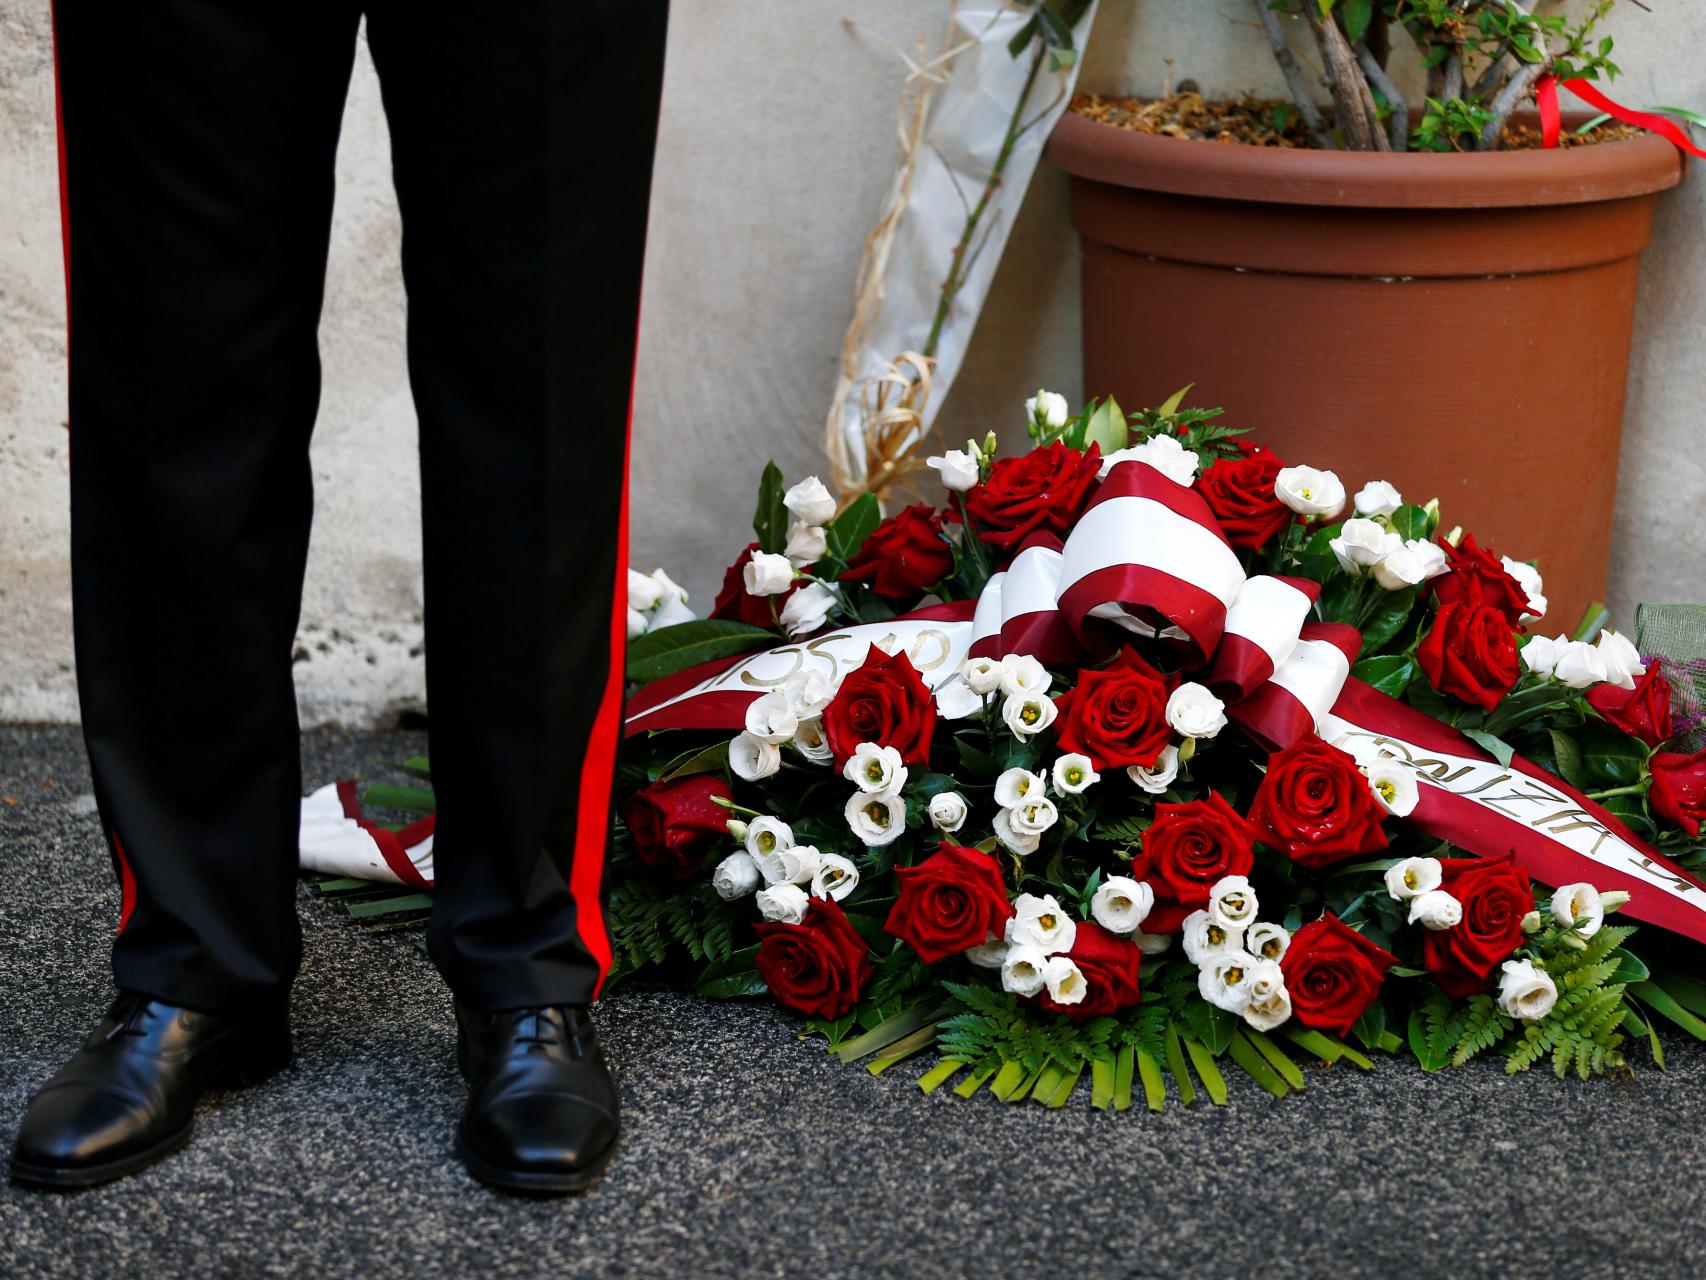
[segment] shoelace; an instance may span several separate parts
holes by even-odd
[[[110,1036],[126,1035],[139,1037],[146,1034],[146,1030],[142,1024],[151,1001],[148,997],[135,993],[122,993],[115,1002],[111,1014],[119,1023]]]
[[[563,1043],[573,1057],[578,1058],[584,1056],[585,1051],[580,1028],[570,1016],[567,1009],[559,1006],[544,1006],[520,1011],[517,1026],[516,1042],[544,1046]],[[561,1026],[548,1016],[553,1008],[561,1008]]]

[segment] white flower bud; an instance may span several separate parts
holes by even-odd
[[[1253,957],[1243,951],[1230,951],[1211,958],[1199,971],[1199,994],[1211,1004],[1228,1012],[1241,1013],[1251,1000],[1251,989],[1248,981],[1255,962]]]
[[[823,525],[810,525],[800,521],[791,523],[783,554],[796,566],[805,567],[822,558],[826,550],[826,531]]]
[[[1047,695],[1052,685],[1052,676],[1038,660],[1028,655],[1013,655],[1002,659],[998,684],[999,690],[1009,696],[1024,695],[1042,697]]]
[[[942,455],[926,458],[926,465],[938,471],[944,487],[953,492],[963,493],[971,489],[978,483],[980,476],[978,458],[972,453],[959,450],[949,450]]]
[[[1021,803],[1028,797],[1032,798],[1044,795],[1046,790],[1044,779],[1038,774],[1016,766],[1006,770],[997,777],[994,790],[994,801],[999,808],[1011,808]]]
[[[730,901],[753,892],[760,884],[760,873],[751,856],[742,850],[725,857],[713,871],[712,886],[722,900]]]
[[[763,918],[768,921],[792,924],[803,922],[810,900],[809,894],[798,885],[784,882],[772,885],[757,892],[755,901]]]
[[[1339,536],[1330,540],[1329,547],[1345,572],[1357,574],[1378,564],[1403,549],[1403,540],[1396,534],[1372,519],[1357,517],[1344,521]]]
[[[832,519],[836,510],[836,501],[821,480],[815,475],[806,478],[788,489],[784,496],[784,505],[797,520],[809,525],[825,525]]]
[[[773,596],[787,591],[792,584],[795,572],[794,568],[786,556],[767,553],[755,549],[743,567],[742,573],[745,589],[748,594],[761,597]]]
[[[1028,421],[1047,428],[1058,428],[1065,425],[1069,417],[1069,406],[1064,396],[1041,389],[1035,395],[1025,401],[1025,410]]]
[[[1430,931],[1445,931],[1456,927],[1462,920],[1463,910],[1461,902],[1452,894],[1442,889],[1436,889],[1421,894],[1410,900],[1409,923],[1422,925]]]
[[[1556,985],[1551,976],[1538,968],[1528,959],[1506,961],[1502,964],[1498,996],[1499,1007],[1507,1016],[1526,1021],[1540,1020],[1551,1012],[1557,1001],[1558,993]]]
[[[793,739],[793,744],[807,760],[816,763],[830,763],[833,758],[833,751],[827,741],[822,726],[821,717],[814,716],[809,719],[801,720]]]
[[[1182,736],[1190,738],[1214,738],[1226,725],[1225,704],[1206,687],[1195,682],[1185,682],[1174,690],[1167,702],[1165,712],[1169,725]]]
[[[1354,508],[1359,515],[1369,517],[1388,517],[1395,513],[1403,502],[1402,496],[1395,486],[1383,479],[1366,483],[1355,495]]]
[[[1246,932],[1244,942],[1245,949],[1258,960],[1279,961],[1289,947],[1290,933],[1280,925],[1269,922],[1259,922],[1250,926]]]
[[[1049,956],[1035,945],[1013,944],[1008,947],[1001,966],[1003,989],[1022,997],[1033,996],[1042,990],[1045,984],[1045,968]]]
[[[1413,770],[1393,760],[1383,759],[1368,766],[1364,771],[1368,779],[1371,791],[1380,805],[1389,813],[1400,818],[1410,816],[1419,802],[1419,787]]]
[[[1021,740],[1026,740],[1048,728],[1054,721],[1058,713],[1054,702],[1044,695],[1012,694],[1005,698],[1002,709],[1003,721],[1014,735]]]
[[[855,837],[869,847],[882,847],[891,843],[905,831],[905,803],[896,792],[871,793],[855,792],[845,804],[844,815]]]
[[[837,604],[837,596],[827,587],[815,581],[807,583],[790,595],[783,604],[779,614],[779,620],[790,637],[807,635],[821,628]]]
[[[1002,660],[985,656],[967,658],[962,665],[961,675],[967,686],[974,692],[981,695],[986,695],[994,691],[999,687],[1003,673]]]
[[[1254,922],[1258,909],[1257,898],[1247,878],[1241,875],[1232,875],[1221,878],[1210,887],[1209,913],[1216,923],[1229,931],[1242,930]]]
[[[1083,974],[1076,964],[1066,956],[1057,954],[1049,957],[1045,963],[1043,972],[1050,999],[1059,1005],[1070,1005],[1082,1002],[1087,992],[1087,983]]]
[[[1609,629],[1602,631],[1595,646],[1606,672],[1605,679],[1628,691],[1635,687],[1635,677],[1645,675],[1646,667],[1636,646],[1620,633]]]
[[[767,884],[789,883],[808,884],[818,871],[822,856],[814,846],[796,845],[754,855],[754,861]]]
[[[1198,910],[1187,916],[1183,922],[1181,938],[1186,958],[1200,967],[1219,955],[1243,950],[1244,933],[1242,929],[1228,928],[1217,921],[1205,910]]]
[[[794,846],[796,842],[791,829],[785,822],[770,816],[759,816],[746,826],[743,839],[748,853],[755,858]],[[732,835],[735,824],[731,820],[730,829]]]
[[[956,833],[965,823],[969,810],[967,802],[959,792],[945,791],[932,797],[928,806],[928,816],[932,826],[945,833]]]
[[[1033,832],[1020,832],[1014,825],[1014,809],[1004,808],[997,811],[992,823],[993,830],[1000,843],[1014,853],[1022,857],[1032,855],[1040,846],[1041,834]]]

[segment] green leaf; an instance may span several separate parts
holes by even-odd
[[[375,807],[424,812],[430,812],[436,809],[436,799],[433,791],[429,789],[405,787],[388,784],[372,784],[365,789],[362,795],[363,804]]]
[[[880,505],[874,494],[866,493],[857,498],[826,527],[826,546],[828,555],[844,564],[850,562],[857,553],[868,536],[877,528],[881,521]]]
[[[1608,788],[1635,785],[1640,779],[1641,771],[1648,758],[1648,751],[1640,741],[1607,724],[1590,722],[1580,730],[1582,775],[1593,788]]]
[[[1305,1080],[1300,1069],[1269,1037],[1258,1031],[1246,1029],[1239,1033],[1247,1038],[1258,1050],[1277,1074],[1295,1091],[1305,1088]]]
[[[1362,660],[1353,668],[1352,675],[1391,697],[1401,698],[1411,682],[1419,673],[1419,669],[1413,660],[1404,654],[1391,654]]]
[[[1200,1000],[1192,1000],[1186,1005],[1182,1016],[1188,1030],[1212,1052],[1217,1055],[1225,1050],[1236,1030],[1237,1018],[1232,1014]]]
[[[1139,1050],[1136,1054],[1136,1065],[1143,1087],[1147,1106],[1151,1112],[1160,1112],[1164,1108],[1165,1088],[1159,1066],[1153,1057],[1146,1052]]]
[[[754,970],[696,983],[695,989],[699,994],[715,999],[739,998],[763,995],[769,990],[763,979]]]
[[[719,742],[697,750],[690,750],[671,760],[659,774],[656,781],[665,782],[699,773],[718,772],[726,766],[728,742]]]
[[[1419,1008],[1413,1008],[1410,1014],[1408,1024],[1408,1038],[1411,1049],[1423,1070],[1430,1072],[1438,1071],[1449,1065],[1451,1048],[1449,1044],[1437,1049],[1431,1044],[1422,1012]]]
[[[1229,1054],[1258,1084],[1278,1098],[1284,1098],[1290,1091],[1289,1085],[1276,1073],[1263,1056],[1241,1032],[1235,1032],[1228,1044]]]
[[[967,1065],[952,1058],[943,1058],[918,1080],[920,1091],[927,1095],[932,1093]]]
[[[1086,451],[1091,444],[1099,445],[1104,456],[1128,446],[1129,430],[1126,417],[1115,399],[1110,396],[1094,409],[1086,425],[1084,444]]]
[[[1166,1029],[1164,1041],[1164,1054],[1169,1073],[1172,1075],[1182,1104],[1189,1107],[1194,1102],[1195,1090],[1185,1063],[1181,1040],[1174,1025],[1169,1021]]]
[[[685,622],[651,631],[629,642],[626,655],[626,677],[632,683],[645,684],[715,659],[761,649],[777,643],[778,637],[771,631],[735,621],[716,619],[705,619]]]
[[[1114,1109],[1121,1112],[1129,1110],[1132,1104],[1133,1088],[1133,1080],[1135,1068],[1135,1050],[1133,1046],[1127,1045],[1121,1048],[1116,1056],[1115,1083],[1113,1102]]]
[[[1580,790],[1590,785],[1585,776],[1581,749],[1572,737],[1558,729],[1550,729],[1549,734],[1559,775],[1572,786]]]
[[[786,486],[783,474],[773,459],[767,465],[761,476],[758,500],[753,522],[761,550],[767,553],[779,554],[784,550],[787,538],[788,512],[784,501]]]
[[[1596,601],[1588,606],[1570,638],[1577,641],[1591,640],[1602,630],[1610,615],[1608,610],[1603,603]]]
[[[1495,758],[1501,767],[1508,767],[1515,753],[1512,746],[1497,736],[1479,729],[1464,729],[1464,735],[1479,745]]]
[[[1347,41],[1354,48],[1363,38],[1366,33],[1373,15],[1373,0],[1345,0],[1343,11],[1343,24]]]
[[[1389,518],[1392,530],[1406,540],[1425,539],[1428,535],[1430,519],[1426,508],[1412,504],[1403,504]]]
[[[1211,1101],[1215,1106],[1226,1106],[1228,1098],[1225,1082],[1210,1051],[1194,1040],[1186,1039],[1183,1043],[1190,1057],[1191,1062]]]
[[[1171,417],[1177,413],[1185,397],[1194,387],[1194,382],[1187,384],[1168,397],[1155,411],[1158,417]]]
[[[1387,1023],[1385,1006],[1377,999],[1359,1018],[1352,1028],[1352,1033],[1362,1044],[1371,1049],[1376,1048],[1385,1032]]]
[[[884,1049],[926,1028],[931,1028],[944,1010],[927,1000],[886,1020],[859,1037],[842,1045],[836,1052],[843,1063],[852,1063],[860,1058]]]
[[[1092,1108],[1107,1111],[1112,1104],[1114,1097],[1116,1073],[1116,1061],[1113,1055],[1102,1055],[1091,1060],[1092,1078]]]
[[[1382,590],[1365,610],[1361,619],[1362,653],[1367,654],[1375,653],[1401,631],[1408,621],[1415,606],[1417,595],[1413,587],[1390,591]]]

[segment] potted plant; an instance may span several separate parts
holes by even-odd
[[[1133,405],[1159,404],[1189,368],[1205,401],[1225,405],[1231,420],[1261,420],[1278,455],[1354,474],[1387,474],[1407,491],[1440,494],[1470,527],[1529,548],[1549,566],[1556,617],[1573,618],[1604,589],[1639,256],[1648,242],[1656,193],[1679,183],[1684,162],[1673,145],[1649,133],[1570,118],[1562,147],[1544,148],[1530,100],[1546,78],[1593,79],[1616,75],[1601,2],[1572,17],[1536,15],[1527,0],[1250,0],[1293,93],[1290,101],[1210,104],[1191,93],[1150,104],[1113,104],[1082,94],[1051,135],[1047,158],[1071,175],[1074,221],[1083,241],[1084,385]],[[1568,327],[1591,339],[1564,340]]]

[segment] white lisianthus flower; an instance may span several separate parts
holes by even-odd
[[[1035,396],[1028,398],[1024,404],[1028,421],[1044,427],[1057,428],[1064,426],[1070,416],[1068,402],[1063,395],[1039,389]]]
[[[730,767],[737,776],[746,781],[757,781],[770,776],[779,771],[781,764],[780,748],[775,745],[761,740],[747,732],[743,732],[731,741],[728,752]]]
[[[1069,753],[1057,758],[1052,769],[1052,778],[1056,792],[1063,794],[1081,794],[1100,779],[1100,774],[1096,771],[1090,758],[1082,753]]]
[[[801,722],[819,715],[833,699],[838,685],[822,670],[808,670],[794,674],[781,689],[790,708]]]
[[[1154,894],[1150,885],[1125,876],[1109,876],[1098,888],[1091,899],[1091,914],[1096,923],[1115,934],[1129,934],[1138,930],[1153,908]]]
[[[1360,574],[1402,549],[1403,541],[1399,536],[1372,519],[1356,517],[1343,522],[1339,536],[1330,540],[1329,546],[1342,569],[1353,574]]]
[[[778,616],[783,627],[791,637],[807,635],[821,628],[838,602],[834,592],[822,584],[814,581],[806,584],[791,594],[783,604]]]
[[[1009,944],[992,933],[988,933],[984,942],[969,948],[963,953],[966,959],[980,968],[999,969],[1003,967],[1010,949]]]
[[[961,450],[948,450],[943,455],[928,457],[925,464],[938,472],[944,487],[953,492],[963,493],[971,489],[978,483],[980,476],[978,460],[971,453]]]
[[[1569,642],[1562,636],[1551,638],[1535,634],[1521,645],[1520,656],[1525,667],[1529,672],[1544,678],[1552,678],[1561,651]]]
[[[1368,517],[1390,517],[1402,505],[1403,499],[1397,488],[1384,479],[1366,483],[1355,495],[1354,508],[1358,515]]]
[[[666,595],[662,602],[651,612],[648,630],[656,630],[696,619],[687,603],[687,597],[685,591],[675,596]]]
[[[836,512],[836,501],[821,480],[814,474],[795,484],[786,491],[783,501],[785,506],[795,519],[808,525],[823,525],[828,523]]]
[[[1410,900],[1409,923],[1418,924],[1431,931],[1444,931],[1457,927],[1462,921],[1463,910],[1461,902],[1452,894],[1442,889],[1434,889],[1419,895]]]
[[[626,638],[631,641],[644,634],[648,630],[649,620],[646,615],[629,606],[626,615]]]
[[[795,565],[803,568],[822,558],[826,550],[826,530],[824,526],[809,524],[796,520],[790,526],[783,554]]]
[[[1198,454],[1184,447],[1174,436],[1157,435],[1138,444],[1103,456],[1098,477],[1105,478],[1114,465],[1127,461],[1139,461],[1147,464],[1178,484],[1188,486],[1194,481],[1199,465]]]
[[[730,816],[726,825],[727,834],[733,839],[744,844],[748,833],[748,824],[743,820]]]
[[[986,656],[967,658],[962,665],[960,674],[965,683],[974,692],[984,696],[999,688],[1003,672],[1003,660]]]
[[[1178,686],[1168,698],[1165,711],[1168,724],[1185,738],[1214,738],[1226,725],[1225,704],[1206,687],[1194,682],[1185,682]]]
[[[1228,1012],[1241,1013],[1251,1000],[1249,977],[1255,963],[1255,958],[1242,951],[1234,951],[1218,955],[1202,966],[1199,972],[1199,993],[1209,1003]]]
[[[843,767],[843,776],[857,785],[861,791],[869,793],[897,792],[905,785],[909,773],[898,750],[889,746],[866,742],[858,745]]]
[[[849,895],[859,884],[860,874],[851,860],[840,854],[825,854],[820,857],[818,866],[811,879],[811,896],[839,901]]]
[[[1179,751],[1175,746],[1169,745],[1163,749],[1155,763],[1148,768],[1135,765],[1126,767],[1128,776],[1141,790],[1154,795],[1164,794],[1178,775],[1180,766]]]
[[[1531,936],[1538,933],[1543,925],[1539,911],[1530,911],[1522,917],[1520,924],[1523,933]]]
[[[1242,930],[1254,922],[1258,909],[1257,898],[1246,877],[1241,875],[1229,875],[1215,882],[1210,889],[1209,913],[1216,923],[1229,931]]]
[[[1002,986],[1004,990],[1022,997],[1033,996],[1042,990],[1046,982],[1045,969],[1049,956],[1033,945],[1013,944],[1008,946],[1001,965]]]
[[[792,830],[786,823],[777,818],[769,816],[760,816],[747,823],[744,842],[747,853],[755,858],[784,849],[792,848],[796,843]]]
[[[1388,893],[1394,900],[1407,901],[1440,888],[1443,876],[1442,864],[1438,859],[1430,857],[1409,857],[1394,863],[1385,873],[1384,880]]]
[[[1371,791],[1379,804],[1395,817],[1404,818],[1413,812],[1419,802],[1419,787],[1413,770],[1395,760],[1381,759],[1367,766],[1364,772],[1368,779]]]
[[[1016,766],[1003,771],[996,780],[994,791],[994,799],[997,806],[1004,809],[1011,808],[1021,803],[1028,797],[1044,796],[1046,789],[1044,779],[1038,774]]]
[[[1279,924],[1270,922],[1258,922],[1249,927],[1245,934],[1244,948],[1259,961],[1279,961],[1289,947],[1290,933]]]
[[[627,579],[627,600],[629,607],[644,613],[651,611],[663,598],[663,587],[652,577],[629,568]]]
[[[1548,602],[1543,592],[1543,577],[1533,565],[1501,556],[1503,567],[1522,589],[1528,601],[1527,611],[1518,620],[1524,623],[1536,622],[1545,616]]]
[[[809,883],[818,870],[822,856],[816,847],[808,845],[794,845],[755,855],[754,860],[767,884],[789,883],[802,884]]]
[[[1039,896],[1026,893],[1018,896],[1013,902],[1014,915],[1006,922],[1005,939],[1016,947],[1034,947],[1046,954],[1070,951],[1076,939],[1076,924],[1052,894]]]
[[[757,892],[755,900],[761,915],[767,921],[792,924],[802,923],[811,899],[806,891],[796,884],[784,882],[772,885]]]
[[[760,884],[760,873],[751,855],[744,851],[737,851],[723,859],[715,868],[712,875],[712,886],[722,900],[731,901],[753,892]]]
[[[938,714],[941,718],[952,721],[962,720],[980,714],[984,706],[984,696],[974,693],[963,680],[955,678],[948,681],[934,690],[933,695]]]
[[[1187,916],[1183,923],[1181,934],[1182,945],[1187,958],[1200,967],[1219,955],[1243,950],[1244,934],[1243,929],[1230,929],[1216,921],[1207,910],[1198,910]]]
[[[1048,728],[1054,721],[1058,713],[1055,703],[1045,695],[1011,694],[1004,700],[1002,708],[1003,721],[1014,735],[1021,740],[1026,740]]]
[[[800,722],[793,739],[793,745],[807,760],[816,763],[830,763],[833,758],[833,752],[824,733],[820,716],[815,716]]]
[[[1599,892],[1592,884],[1581,882],[1558,887],[1554,892],[1551,903],[1553,918],[1564,928],[1572,930],[1583,939],[1592,938],[1604,924],[1605,910]]]
[[[1550,975],[1539,969],[1529,959],[1506,961],[1502,964],[1498,995],[1499,1007],[1506,1015],[1519,1020],[1534,1021],[1544,1018],[1555,1006],[1558,996],[1556,984]]]
[[[1636,646],[1620,633],[1608,629],[1601,632],[1595,648],[1601,659],[1606,671],[1605,679],[1625,689],[1634,689],[1635,677],[1645,675],[1646,667]]]
[[[964,825],[970,808],[963,795],[954,791],[945,791],[937,794],[930,799],[927,812],[931,823],[937,830],[950,834],[958,831]]]
[[[1000,691],[1009,696],[1030,696],[1043,697],[1047,695],[1052,685],[1052,677],[1042,663],[1030,655],[1013,655],[1002,659],[998,684]]]
[[[743,580],[747,594],[760,597],[769,597],[787,591],[792,584],[795,573],[794,568],[786,556],[767,553],[756,549],[742,568]]]
[[[798,727],[798,720],[783,692],[772,691],[757,698],[748,707],[745,714],[745,729],[748,734],[765,743],[776,745],[792,739]]]
[[[846,803],[844,811],[845,817],[854,835],[868,847],[882,847],[891,843],[905,831],[905,804],[897,792],[868,793],[856,792]]]
[[[1013,832],[1021,837],[1040,836],[1058,822],[1058,811],[1053,801],[1043,796],[1037,796],[1023,801],[1012,809],[1003,811]]]
[[[1283,971],[1276,961],[1258,958],[1252,966],[1246,979],[1249,990],[1248,1001],[1242,1011],[1243,1019],[1254,1029],[1264,1032],[1273,1030],[1289,1019],[1292,1011],[1291,1001],[1285,985]]]
[[[1343,485],[1335,472],[1304,466],[1285,467],[1276,474],[1275,494],[1283,504],[1293,511],[1306,516],[1332,517],[1344,506],[1346,494]]]
[[[1082,1002],[1087,992],[1087,981],[1076,963],[1066,956],[1057,954],[1049,957],[1045,963],[1043,972],[1049,996],[1054,1003],[1062,1005],[1072,1005]]]
[[[1131,934],[1130,939],[1144,955],[1157,955],[1165,952],[1171,947],[1173,940],[1172,935],[1162,934],[1146,934],[1140,929]]]
[[[1422,539],[1410,539],[1388,555],[1374,567],[1374,576],[1379,585],[1388,590],[1396,590],[1416,585],[1447,572],[1448,566],[1444,551],[1434,542]]]
[[[1603,653],[1591,643],[1577,641],[1566,641],[1559,646],[1552,673],[1553,677],[1571,688],[1585,688],[1611,679]]]
[[[1000,843],[1016,854],[1023,857],[1035,853],[1040,846],[1040,834],[1021,832],[1014,827],[1013,817],[1015,809],[999,809],[992,822],[993,830]]]

